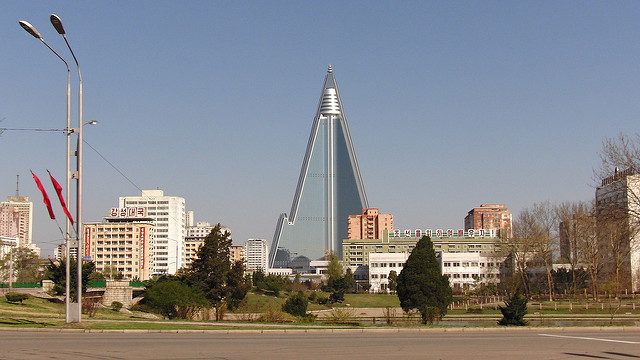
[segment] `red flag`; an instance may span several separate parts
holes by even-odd
[[[31,171],[34,181],[35,181],[38,188],[41,192],[43,196],[43,201],[47,208],[51,219],[55,219],[55,216],[53,212],[49,198],[47,194],[38,177]]]
[[[52,183],[58,196],[61,205],[66,215],[70,221],[72,226],[74,223],[74,221],[67,207],[62,194],[62,188],[59,183],[55,180],[49,171],[47,170],[49,174]]]

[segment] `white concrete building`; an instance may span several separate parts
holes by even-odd
[[[408,252],[404,252],[400,253],[370,253],[368,258],[369,280],[370,287],[369,291],[373,293],[384,292],[389,292],[389,283],[388,278],[391,271],[395,271],[398,276],[402,270],[403,267],[409,256]]]
[[[264,239],[248,239],[245,245],[246,269],[252,271],[259,269],[261,269],[266,272],[268,269],[268,242]]]
[[[451,288],[472,288],[481,283],[498,283],[500,280],[500,267],[505,258],[488,255],[481,253],[441,253],[439,258],[441,267],[442,274],[448,276]]]
[[[633,293],[640,290],[640,174],[629,169],[620,172],[616,167],[615,173],[611,176],[602,180],[601,186],[596,189],[596,207],[597,213],[596,220],[598,231],[598,236],[603,248],[607,250],[610,237],[622,236],[626,238],[627,243],[623,244],[619,252],[624,256],[622,272],[629,275]],[[612,261],[604,264],[603,274],[614,273]],[[626,216],[624,220],[611,213],[617,209],[623,210]],[[612,223],[606,224],[610,217],[616,218]],[[614,253],[609,253],[607,258],[613,258]]]
[[[187,223],[185,203],[185,199],[181,197],[171,196],[165,196],[163,190],[143,190],[141,196],[125,196],[119,198],[119,208],[145,208],[146,216],[153,219],[155,235],[153,254],[153,266],[155,275],[166,274],[175,274],[178,270],[184,266],[186,258],[185,248],[186,228]]]

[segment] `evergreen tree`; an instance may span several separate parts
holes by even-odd
[[[248,288],[242,275],[243,269],[241,263],[240,266],[234,265],[233,270],[229,257],[229,248],[232,242],[229,231],[221,232],[221,224],[217,224],[205,239],[203,244],[198,251],[198,259],[194,260],[190,268],[185,275],[185,279],[189,285],[204,294],[209,303],[217,309],[227,306],[232,308],[238,304],[244,297]]]
[[[391,270],[388,277],[388,286],[390,291],[395,292],[397,289],[397,283],[398,275],[396,271],[395,270]]]
[[[308,305],[308,301],[306,297],[302,291],[298,291],[289,297],[283,305],[281,310],[292,315],[296,316],[305,317]]]
[[[439,319],[446,314],[447,307],[452,301],[452,291],[447,277],[441,274],[440,264],[436,258],[432,243],[429,237],[423,236],[418,242],[409,257],[397,280],[397,291],[401,306],[405,312],[416,308],[421,314],[423,323],[430,323]]]
[[[64,295],[66,288],[66,260],[64,259],[58,262],[56,262],[49,260],[50,264],[46,266],[46,273],[45,278],[54,282],[54,286],[52,290],[58,295]],[[91,275],[95,272],[95,264],[92,262],[84,262],[82,265],[82,294],[86,293],[87,285]],[[77,264],[76,260],[72,258],[70,261],[71,274],[70,289],[70,297],[75,299],[77,291],[77,271],[75,271]]]
[[[346,288],[344,289],[348,292],[354,292],[356,287],[356,283],[355,278],[351,269],[347,268],[344,275],[345,283]]]
[[[500,325],[507,325],[524,326],[528,323],[523,319],[527,312],[527,305],[528,299],[523,295],[519,287],[515,292],[505,303],[505,307],[499,306],[501,313],[502,311],[503,318],[497,322]]]

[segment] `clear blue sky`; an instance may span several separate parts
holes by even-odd
[[[50,12],[59,14],[83,69],[85,119],[99,119],[98,126],[85,128],[85,138],[142,188],[161,188],[169,195],[183,196],[198,219],[231,226],[236,244],[253,236],[271,240],[279,212],[289,210],[327,64],[333,64],[371,206],[395,215],[396,228],[461,227],[467,210],[482,203],[505,203],[514,213],[536,201],[588,200],[594,196],[592,172],[603,137],[638,131],[640,108],[640,2],[341,2],[276,2],[192,2],[4,1],[0,13],[0,118],[5,118],[0,127],[64,128],[66,72],[61,62],[17,24],[21,18],[31,22],[51,45],[70,58],[63,42],[48,22]],[[21,194],[30,196],[35,202],[34,237],[46,256],[61,237],[47,215],[28,169],[44,176],[48,167],[63,183],[65,142],[63,134],[7,132],[0,136],[0,197],[15,193],[15,174],[21,174]],[[99,221],[121,196],[140,193],[90,149],[85,147],[85,221]]]

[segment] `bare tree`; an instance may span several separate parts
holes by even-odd
[[[619,293],[623,285],[631,285],[633,290],[640,290],[640,240],[637,236],[640,232],[640,132],[630,136],[621,133],[615,138],[608,138],[603,141],[603,146],[600,153],[601,165],[594,172],[595,178],[601,182],[596,190],[596,219],[599,231],[600,250],[604,252],[604,256],[606,260],[604,269],[610,280],[616,286],[609,286]]]
[[[576,271],[578,264],[584,262],[583,255],[580,250],[582,245],[583,240],[588,239],[589,231],[593,231],[596,229],[587,227],[592,220],[591,216],[592,206],[584,202],[564,202],[555,206],[555,210],[556,216],[559,222],[560,254],[561,258],[565,258],[569,263],[572,275],[572,285],[571,289],[574,294],[577,290],[576,285]]]
[[[552,300],[554,288],[552,273],[552,266],[553,254],[556,248],[557,228],[557,219],[555,211],[549,202],[541,202],[524,209],[517,216],[513,224],[513,236],[505,239],[501,247],[504,255],[509,254],[513,259],[517,275],[520,279],[526,293],[530,292],[530,281],[528,271],[533,264],[543,265],[546,274],[549,299]]]

